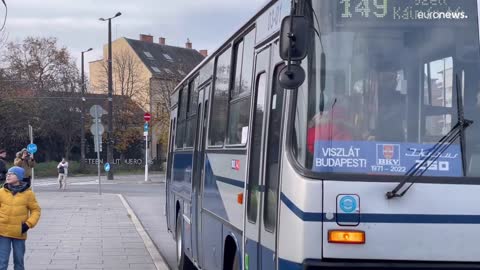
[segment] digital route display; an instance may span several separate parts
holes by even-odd
[[[380,27],[385,26],[392,26],[435,24],[444,24],[455,25],[462,24],[477,18],[477,0],[339,0],[336,9],[336,20],[337,26],[376,26]]]

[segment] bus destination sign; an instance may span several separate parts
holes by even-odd
[[[336,15],[337,17],[337,26],[377,26],[381,27],[386,26],[420,25],[429,24],[445,24],[454,25],[466,23],[469,19],[475,19],[477,15],[476,12],[476,0],[338,0]]]

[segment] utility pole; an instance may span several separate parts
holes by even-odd
[[[87,50],[81,52],[81,88],[82,92],[81,105],[81,159],[80,168],[82,172],[85,168],[85,101],[86,103],[85,94],[86,93],[85,86],[84,65],[84,53],[91,51],[92,51],[92,47]]]
[[[100,152],[101,136],[99,130],[99,117],[97,116],[101,115],[98,110],[98,106],[94,106],[95,114],[95,138],[97,146],[96,153],[97,151],[97,164],[99,189],[98,191],[100,196],[102,194],[101,185],[101,179],[100,160]]]
[[[107,142],[107,162],[111,164],[113,163],[113,89],[112,66],[112,49],[111,26],[111,20],[121,15],[122,15],[119,11],[115,16],[110,18],[104,19],[105,18],[100,18],[101,21],[108,21],[108,119]],[[108,173],[107,178],[109,180],[113,180],[114,178],[113,172],[111,169]]]
[[[149,163],[148,158],[148,143],[149,123],[151,119],[151,114],[147,112],[144,115],[145,125],[144,123],[144,128],[145,146],[145,182],[147,182],[149,181],[148,174],[148,167]]]
[[[108,21],[108,122],[107,145],[107,162],[112,164],[113,160],[113,151],[112,147],[113,147],[112,141],[113,137],[112,135],[113,129],[113,89],[112,66],[112,50],[111,27],[111,18]],[[107,180],[114,180],[113,171],[108,171],[107,174]]]

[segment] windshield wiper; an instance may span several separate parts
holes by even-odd
[[[474,123],[472,120],[465,119],[464,115],[463,100],[460,90],[458,75],[456,75],[455,78],[456,82],[455,86],[456,90],[458,121],[456,125],[432,147],[428,155],[424,158],[420,164],[414,164],[407,172],[403,179],[393,190],[386,193],[387,200],[397,197],[403,197],[413,185],[418,177],[422,176],[439,157],[460,137],[460,142],[462,162],[462,167],[463,175],[465,175],[466,169],[465,142],[465,129]],[[412,180],[409,186],[402,192],[398,193],[403,186],[410,180]]]

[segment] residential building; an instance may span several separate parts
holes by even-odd
[[[168,111],[170,94],[178,83],[197,65],[207,56],[207,50],[194,50],[191,43],[188,39],[184,47],[170,46],[166,44],[166,38],[160,37],[158,42],[154,42],[154,36],[141,34],[139,40],[122,37],[112,42],[113,84],[113,91],[115,95],[127,96],[145,111],[152,113],[151,142],[150,154],[152,159],[162,159],[167,145],[169,120]],[[108,58],[108,45],[104,45],[103,52],[103,59],[90,62],[90,88],[93,93],[103,94],[108,92],[107,62]]]

